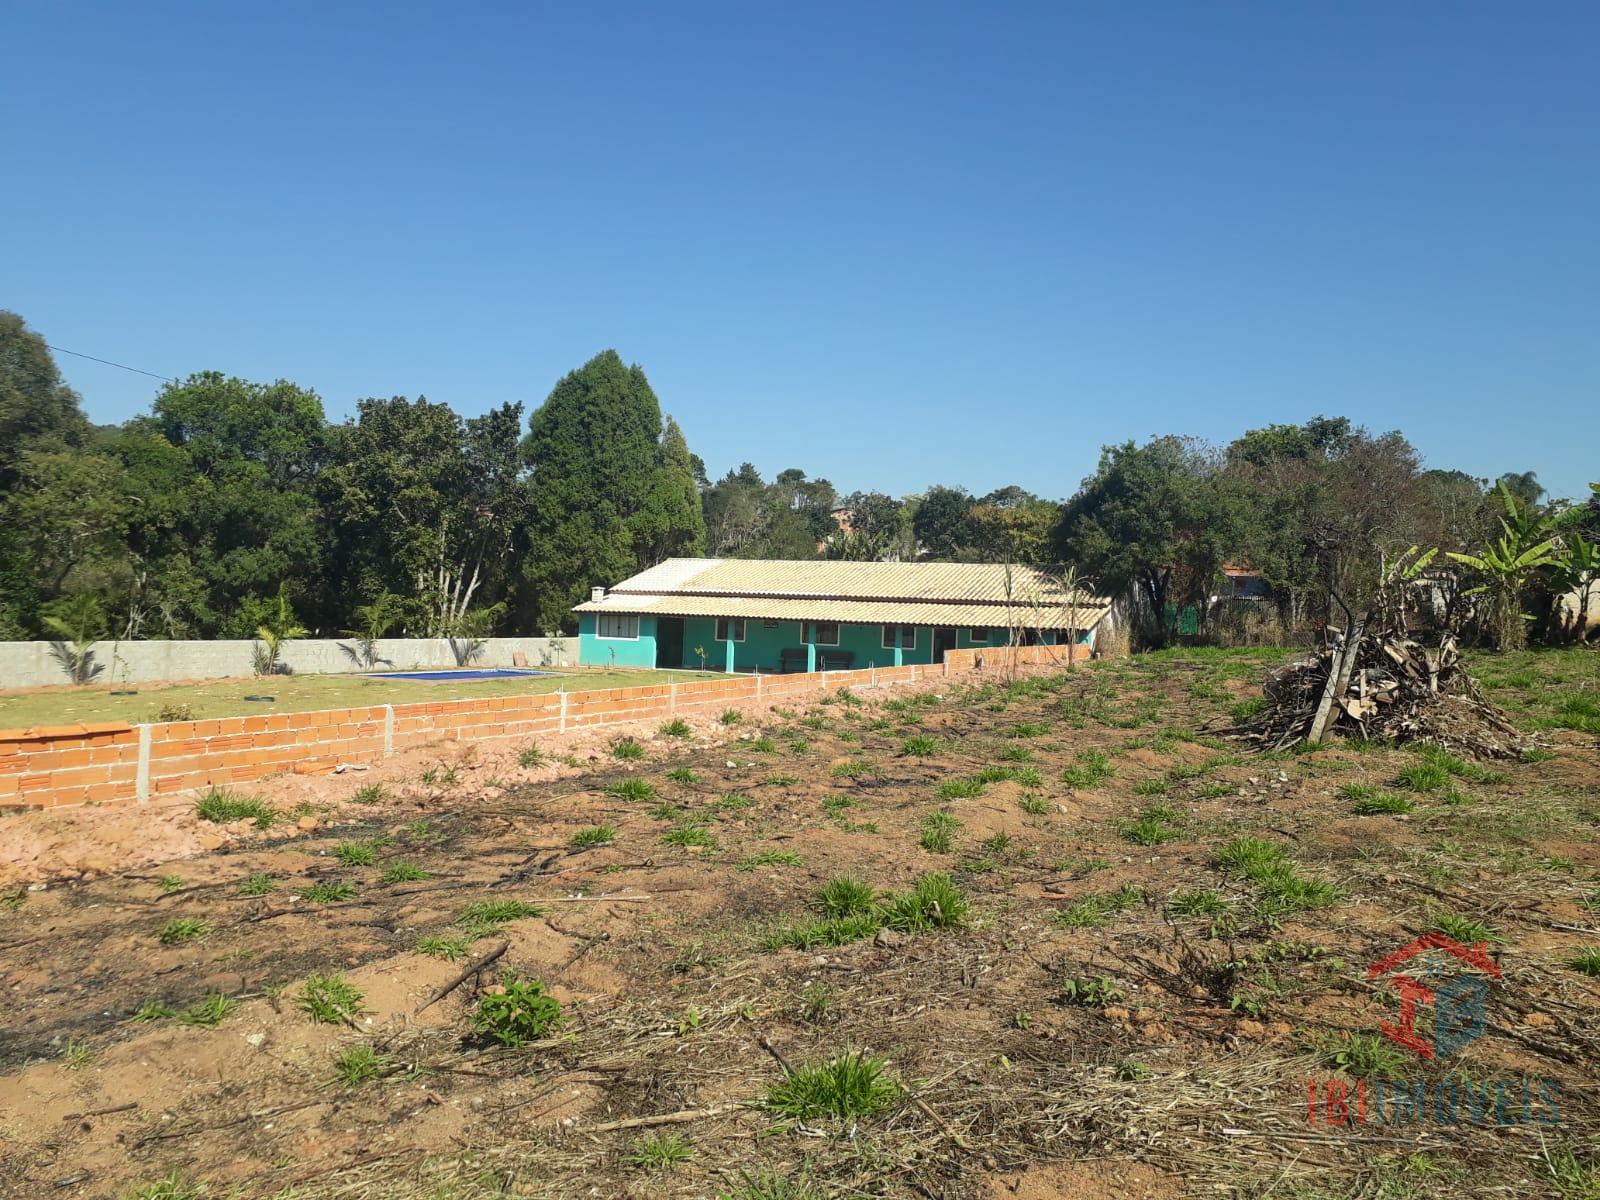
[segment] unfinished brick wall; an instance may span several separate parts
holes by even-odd
[[[763,675],[587,692],[491,697],[299,713],[283,713],[144,725],[110,723],[0,730],[0,809],[146,801],[155,796],[248,783],[291,770],[318,770],[338,763],[374,763],[400,749],[438,741],[535,740],[542,736],[640,721],[661,722],[680,714],[705,714],[741,704],[789,700],[845,688],[865,688],[917,682],[1021,665],[1064,665],[1066,647],[991,647],[947,652],[944,663],[786,675]],[[1086,647],[1075,647],[1074,659],[1087,658]]]

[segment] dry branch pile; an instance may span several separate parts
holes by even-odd
[[[1445,634],[1437,646],[1426,646],[1396,628],[1369,628],[1359,620],[1341,630],[1333,630],[1325,648],[1271,671],[1262,690],[1271,704],[1259,714],[1234,728],[1231,733],[1268,749],[1284,748],[1302,742],[1320,743],[1332,731],[1364,739],[1387,738],[1403,743],[1430,742],[1483,757],[1516,757],[1527,744],[1504,713],[1485,698],[1462,664],[1455,635]]]

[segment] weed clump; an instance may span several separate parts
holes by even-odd
[[[947,854],[951,852],[953,836],[962,829],[961,823],[948,812],[937,811],[928,814],[923,820],[920,831],[919,842],[923,849],[936,853]]]
[[[857,1050],[820,1063],[807,1065],[793,1070],[768,1090],[764,1107],[777,1115],[801,1120],[831,1117],[847,1120],[872,1116],[891,1107],[900,1096],[900,1086],[883,1075],[888,1060],[868,1056]]]
[[[607,788],[607,794],[628,801],[649,801],[655,796],[654,786],[642,779],[630,778],[617,782]]]
[[[545,985],[537,980],[522,980],[510,972],[502,977],[499,988],[482,996],[471,1024],[475,1033],[514,1048],[539,1039],[562,1023],[564,1019],[559,1003],[547,993]]]
[[[299,1008],[317,1022],[335,1024],[353,1020],[361,1013],[362,993],[337,973],[309,975],[296,1002]]]
[[[215,823],[226,823],[246,819],[252,819],[258,828],[267,829],[277,820],[277,814],[258,797],[240,796],[224,789],[213,788],[196,802],[196,814],[199,819]]]
[[[159,937],[160,942],[165,945],[179,945],[203,936],[211,931],[208,921],[197,918],[176,918],[167,922],[160,932]]]
[[[579,830],[571,839],[571,846],[578,849],[591,848],[609,844],[615,840],[617,833],[615,826],[608,824]]]
[[[645,755],[645,750],[642,744],[632,737],[624,737],[612,744],[610,752],[612,756],[620,760],[630,761],[642,759]]]

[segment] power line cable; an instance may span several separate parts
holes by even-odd
[[[107,365],[167,382],[176,382],[176,378],[163,376],[156,373],[129,366],[94,356],[51,345],[46,342],[47,348],[57,353],[63,353]]]

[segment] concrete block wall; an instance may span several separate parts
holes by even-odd
[[[208,641],[165,641],[101,642],[94,646],[95,662],[106,669],[97,679],[100,683],[125,684],[250,677],[252,670],[252,652],[256,643],[247,639]],[[577,654],[577,638],[490,638],[472,661],[472,667],[511,667],[519,651],[530,667],[574,665]],[[0,678],[8,688],[53,686],[69,683],[64,670],[52,655],[50,642],[0,642]],[[355,650],[351,639],[305,639],[288,642],[281,658],[293,675],[361,673],[346,649]],[[377,671],[457,667],[451,644],[444,639],[383,639],[376,643]]]
[[[337,764],[375,763],[404,748],[440,741],[533,741],[545,736],[643,721],[666,721],[679,714],[707,714],[742,704],[796,699],[846,688],[875,688],[997,671],[1013,665],[1067,666],[1066,648],[1039,646],[948,651],[943,663],[784,675],[763,675],[583,692],[473,698],[312,712],[267,714],[136,726],[120,723],[56,726],[0,731],[0,809],[143,802],[157,796],[248,784],[287,771],[322,772]],[[1087,648],[1079,646],[1073,659],[1087,658]]]

